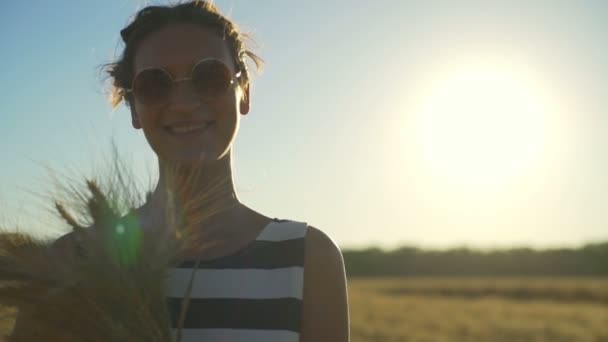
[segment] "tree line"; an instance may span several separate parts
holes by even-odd
[[[530,248],[521,248],[499,249],[487,251],[465,248],[454,248],[446,250],[429,250],[406,246],[393,250],[388,251],[378,248],[371,248],[355,250],[344,250],[343,255],[348,276],[508,276],[608,276],[608,242],[586,244],[579,248],[559,248],[539,250]]]

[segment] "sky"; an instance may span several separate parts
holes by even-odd
[[[608,110],[608,19],[608,1],[278,1],[215,0],[220,9],[256,39],[252,47],[265,61],[264,69],[253,79],[251,112],[243,118],[234,149],[236,189],[242,202],[267,216],[303,221],[328,233],[342,248],[415,246],[441,248],[454,246],[487,247],[531,246],[535,247],[574,246],[608,239]],[[48,168],[66,174],[94,172],[110,149],[112,138],[136,174],[144,179],[157,165],[142,133],[131,128],[127,107],[111,108],[100,67],[120,54],[119,33],[139,8],[162,1],[111,0],[103,1],[34,1],[0,3],[0,217],[36,234],[55,237],[62,232],[50,224],[37,198],[51,189]]]

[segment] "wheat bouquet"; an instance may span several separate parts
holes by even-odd
[[[227,208],[226,201],[219,190],[222,182],[218,180],[213,187],[202,193],[191,193],[189,185],[200,175],[196,168],[173,167],[167,174],[166,187],[168,199],[164,229],[149,231],[140,227],[130,183],[119,176],[111,186],[104,188],[97,181],[88,180],[81,191],[72,186],[64,202],[55,201],[54,206],[58,214],[72,229],[69,247],[58,248],[50,242],[37,239],[25,233],[0,233],[0,305],[18,307],[19,313],[19,331],[11,337],[10,341],[168,341],[180,339],[180,324],[173,337],[170,316],[165,299],[165,291],[168,269],[183,257],[201,245],[200,228],[208,218]],[[178,322],[183,321],[188,302],[185,302]],[[68,209],[66,203],[73,203]]]

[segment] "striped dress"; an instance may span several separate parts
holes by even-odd
[[[305,237],[308,225],[303,222],[273,219],[262,231],[255,240],[234,254],[201,262],[195,275],[188,308],[182,332],[182,342],[204,341],[225,342],[295,342],[299,341],[303,287]],[[172,317],[172,327],[176,329],[182,299],[185,295],[195,262],[187,261],[170,270],[167,293],[169,307]]]

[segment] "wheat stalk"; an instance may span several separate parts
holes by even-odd
[[[13,337],[13,341],[171,341],[170,316],[166,305],[165,292],[168,268],[203,245],[205,238],[200,228],[210,217],[228,208],[231,201],[222,192],[226,179],[218,179],[211,188],[199,193],[193,192],[193,185],[201,174],[201,167],[174,166],[168,168],[166,183],[168,199],[166,229],[147,231],[141,228],[133,206],[134,190],[123,174],[114,177],[109,188],[102,190],[100,183],[93,180],[86,180],[86,190],[81,190],[76,186],[66,186],[70,191],[66,201],[55,201],[54,206],[59,216],[72,228],[73,246],[76,255],[52,247],[50,242],[37,239],[25,233],[0,233],[0,285],[0,305],[17,307],[21,313],[20,323],[28,326]],[[63,203],[78,203],[83,206],[74,206],[78,215],[73,215]],[[177,340],[186,312],[181,312]],[[125,214],[120,208],[126,204],[127,210]],[[89,229],[81,222],[91,222]],[[188,298],[183,306],[187,310]]]

